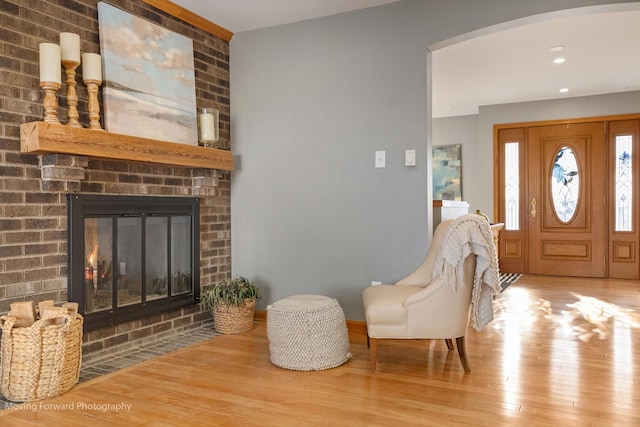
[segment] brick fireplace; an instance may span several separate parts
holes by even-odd
[[[162,195],[166,197],[197,196],[200,205],[198,238],[200,242],[199,285],[203,287],[227,277],[230,272],[230,222],[228,202],[229,194],[229,174],[218,170],[177,168],[131,162],[118,162],[68,155],[52,154],[40,156],[39,166],[41,177],[32,179],[44,189],[39,192],[35,184],[33,192],[16,193],[15,197],[25,197],[5,206],[5,211],[13,213],[13,219],[0,220],[7,245],[3,246],[4,264],[3,280],[16,280],[15,284],[3,285],[6,297],[3,302],[5,312],[11,302],[32,299],[36,301],[50,299],[61,301],[74,299],[67,292],[68,280],[72,272],[68,270],[67,196],[75,194],[82,195],[98,194],[115,196],[120,195]],[[125,315],[123,321],[100,328],[91,327],[85,334],[85,353],[122,346],[128,343],[172,330],[196,326],[210,318],[209,313],[202,312],[197,304],[185,305],[181,307],[170,307],[166,310],[133,320]]]
[[[38,84],[38,43],[56,41],[62,31],[80,33],[83,52],[99,52],[99,43],[96,0],[80,0],[72,2],[8,0],[0,11],[5,25],[0,29],[3,51],[3,69],[0,75],[0,239],[0,315],[8,312],[10,304],[16,301],[52,299],[59,302],[70,299],[67,291],[68,281],[67,198],[69,194],[81,194],[168,197],[197,197],[200,203],[199,226],[200,253],[199,286],[203,288],[229,277],[231,270],[230,209],[230,172],[209,166],[178,166],[96,156],[57,153],[35,154],[20,151],[20,126],[25,123],[41,122],[43,118],[42,93]],[[114,5],[193,39],[196,76],[196,101],[198,105],[219,108],[221,123],[219,149],[230,150],[228,42],[165,13],[140,0],[115,0]],[[201,310],[198,304],[192,304],[85,332],[83,351],[87,356],[102,350],[112,351],[167,333],[196,327],[210,319],[210,314]],[[88,123],[87,95],[79,69],[77,80],[80,121],[86,127]],[[64,125],[66,114],[65,84],[58,94],[59,116]]]

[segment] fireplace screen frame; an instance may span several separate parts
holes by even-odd
[[[68,220],[68,299],[78,303],[78,311],[84,316],[84,330],[88,331],[127,322],[197,304],[200,297],[200,242],[199,199],[190,197],[131,196],[117,195],[67,194]],[[191,284],[188,292],[157,299],[148,300],[142,299],[141,303],[135,303],[87,313],[85,295],[85,268],[87,264],[85,246],[85,218],[104,218],[153,217],[157,216],[189,216],[191,221],[190,252]],[[110,268],[115,271],[117,262]],[[167,278],[171,281],[171,273]]]

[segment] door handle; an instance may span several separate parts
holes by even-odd
[[[535,218],[537,213],[536,206],[536,200],[534,197],[531,201],[531,211],[530,211],[533,218]]]

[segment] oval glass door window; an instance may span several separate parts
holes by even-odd
[[[555,212],[560,221],[567,223],[572,219],[575,214],[579,195],[579,172],[576,158],[572,150],[568,147],[562,147],[556,154],[552,170],[551,185],[551,189]]]

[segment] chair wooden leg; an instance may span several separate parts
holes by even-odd
[[[460,337],[456,338],[456,344],[461,363],[463,367],[465,372],[467,372],[467,373],[471,371],[467,357],[466,352],[465,343],[465,339],[463,335],[462,337]]]
[[[377,368],[378,343],[378,339],[374,338],[369,338],[370,342],[370,365],[371,373],[375,373]]]
[[[370,348],[370,338],[367,332],[367,348]]]
[[[445,339],[445,340],[448,350],[454,350],[453,343],[452,339]]]

